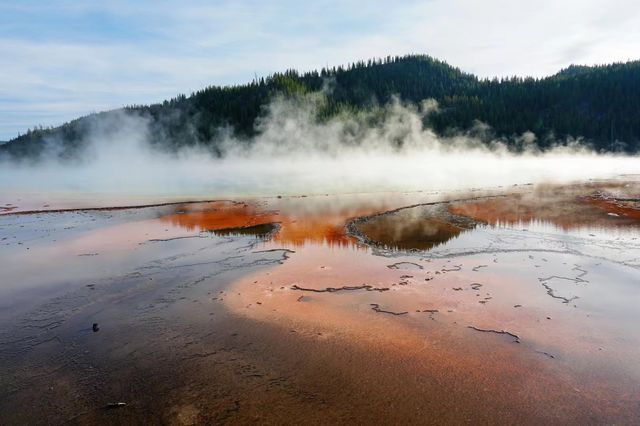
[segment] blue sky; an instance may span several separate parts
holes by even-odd
[[[366,1],[162,1],[58,1],[0,0],[0,140],[9,139],[35,125],[56,125],[84,114],[129,104],[156,102],[212,84],[222,85],[247,82],[256,74],[261,75],[293,67],[305,70],[381,56],[411,53],[427,53],[481,76],[525,75],[546,76],[572,63],[594,64],[640,58],[640,4],[635,0],[540,0],[536,1],[496,0]]]

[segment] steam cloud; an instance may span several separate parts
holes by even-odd
[[[450,137],[440,137],[423,125],[423,118],[437,108],[435,101],[426,101],[420,106],[407,105],[395,100],[383,107],[353,115],[342,115],[320,122],[316,119],[317,108],[324,102],[320,93],[300,98],[274,100],[257,123],[258,134],[250,144],[227,135],[221,142],[224,155],[218,159],[204,149],[186,148],[176,153],[159,152],[151,147],[148,119],[131,113],[120,112],[111,116],[114,121],[96,126],[87,138],[89,148],[80,162],[72,165],[51,159],[32,166],[6,162],[0,163],[0,191],[71,191],[158,195],[188,195],[227,196],[427,190],[442,190],[489,187],[519,183],[580,180],[640,172],[638,157],[610,154],[598,154],[574,141],[566,142],[544,152],[537,151],[534,134],[526,133],[518,141],[522,148],[522,153],[510,152],[501,141],[484,144],[474,134],[483,130],[482,124],[473,132]],[[57,142],[49,141],[53,151]]]

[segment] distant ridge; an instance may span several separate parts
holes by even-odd
[[[121,111],[133,112],[149,118],[150,139],[162,149],[174,150],[186,146],[201,145],[219,153],[220,128],[231,128],[236,137],[248,139],[256,133],[255,123],[274,96],[293,96],[322,90],[327,81],[331,81],[331,90],[324,92],[326,99],[317,119],[355,112],[389,102],[394,95],[403,101],[416,103],[429,98],[437,100],[440,106],[439,111],[429,116],[429,125],[439,134],[470,130],[478,120],[489,125],[492,131],[485,138],[500,138],[509,143],[527,131],[536,133],[538,145],[544,149],[558,139],[580,137],[600,151],[618,151],[637,152],[640,148],[640,61],[596,66],[572,65],[551,76],[543,78],[524,78],[482,79],[424,54],[360,61],[344,67],[336,67],[303,73],[292,70],[257,79],[247,84],[226,87],[210,86],[187,96],[181,95],[159,104],[130,106],[122,109],[88,115],[54,128],[37,128],[0,145],[0,153],[17,158],[36,158],[46,152],[47,141],[56,140],[60,145],[55,155],[65,158],[72,158],[83,149],[84,138],[92,127]]]

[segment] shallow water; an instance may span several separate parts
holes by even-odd
[[[640,337],[635,325],[639,319],[640,222],[636,216],[637,181],[616,181],[561,186],[542,186],[449,193],[388,193],[269,198],[178,204],[123,210],[77,211],[0,216],[0,268],[4,271],[0,292],[0,424],[41,423],[262,423],[374,422],[379,423],[637,423],[640,419]],[[106,409],[108,402],[127,402],[125,407]]]

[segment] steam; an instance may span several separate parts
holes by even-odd
[[[472,131],[449,137],[440,137],[423,124],[426,117],[438,108],[436,101],[426,101],[418,106],[402,103],[399,99],[365,112],[343,114],[324,120],[316,119],[325,99],[320,93],[294,98],[278,98],[270,104],[255,126],[259,134],[250,142],[237,139],[227,131],[219,142],[224,155],[219,159],[204,148],[185,148],[176,153],[166,153],[153,148],[148,118],[133,113],[121,111],[96,121],[86,141],[89,147],[79,162],[71,164],[49,159],[35,165],[14,164],[6,160],[0,164],[0,191],[70,191],[126,194],[227,196],[464,189],[537,182],[584,180],[640,172],[638,157],[609,154],[598,154],[576,141],[566,141],[542,153],[535,146],[535,135],[527,132],[518,139],[520,153],[511,152],[502,141],[482,142],[480,136],[488,130],[480,122]],[[51,139],[50,150],[53,155],[59,143]]]

